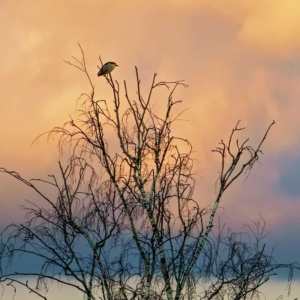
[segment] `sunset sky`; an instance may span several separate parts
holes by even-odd
[[[158,73],[158,80],[169,81],[184,79],[190,87],[179,90],[175,97],[183,100],[182,110],[187,109],[183,123],[176,127],[177,134],[187,139],[193,144],[194,156],[197,160],[196,170],[203,170],[198,180],[195,198],[205,206],[215,200],[215,182],[221,161],[217,154],[211,152],[222,138],[226,140],[238,120],[247,128],[239,138],[250,137],[250,144],[256,146],[271,122],[276,121],[263,147],[264,154],[246,181],[240,180],[225,193],[220,205],[225,208],[224,221],[237,230],[244,222],[250,223],[261,213],[266,221],[271,245],[277,244],[275,255],[279,262],[300,261],[300,59],[300,0],[216,0],[117,1],[85,0],[1,0],[0,5],[0,55],[1,59],[0,78],[0,167],[17,171],[25,178],[44,178],[49,174],[57,173],[59,156],[56,146],[57,142],[43,138],[31,146],[32,141],[40,134],[69,120],[69,115],[75,115],[76,98],[83,92],[89,92],[88,83],[82,73],[62,62],[74,56],[80,58],[79,42],[84,49],[88,67],[100,98],[109,100],[105,80],[97,77],[100,54],[104,61],[116,61],[120,66],[113,71],[113,78],[121,82],[125,79],[131,90],[135,91],[135,66],[139,67],[142,84],[149,87],[154,72]],[[0,173],[0,224],[2,229],[10,223],[22,221],[24,214],[19,205],[32,196],[31,192],[20,183]],[[282,294],[286,300],[300,297],[300,286],[296,284],[289,299],[284,291],[286,280],[273,282],[264,288],[266,299],[274,299]],[[16,300],[35,299],[29,296],[19,295]],[[12,299],[6,294],[2,299]]]

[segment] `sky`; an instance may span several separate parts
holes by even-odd
[[[200,1],[183,0],[149,1],[52,0],[0,0],[0,11],[1,64],[0,73],[0,166],[17,171],[26,178],[38,178],[57,173],[59,157],[55,141],[43,138],[33,145],[32,141],[40,134],[69,120],[69,115],[75,115],[76,98],[83,92],[89,92],[88,83],[80,72],[63,62],[72,56],[81,57],[77,43],[81,44],[86,56],[87,65],[100,98],[108,97],[105,80],[97,77],[100,54],[104,61],[116,61],[120,67],[114,70],[113,77],[121,82],[125,79],[134,92],[135,66],[139,68],[142,82],[148,87],[155,72],[160,80],[169,81],[184,79],[189,87],[178,91],[177,98],[183,100],[181,109],[187,109],[182,125],[176,127],[176,133],[193,143],[194,156],[197,160],[196,168],[202,172],[198,179],[195,198],[205,206],[213,203],[215,196],[214,185],[220,165],[220,157],[211,152],[222,138],[226,140],[238,120],[247,129],[239,135],[241,139],[249,137],[252,146],[257,144],[272,121],[276,121],[264,145],[261,165],[256,165],[248,179],[239,181],[227,191],[220,204],[224,209],[224,221],[235,228],[246,222],[250,223],[261,213],[266,221],[270,242],[277,245],[277,260],[299,261],[300,245],[300,178],[299,174],[300,160],[300,107],[299,103],[300,77],[300,2],[296,0],[262,0],[242,1],[238,0]],[[24,214],[18,206],[23,203],[24,198],[34,197],[28,189],[11,178],[0,174],[0,227],[22,220]],[[284,293],[284,282],[276,283],[268,290],[270,297]],[[300,287],[296,286],[291,297],[300,296]]]

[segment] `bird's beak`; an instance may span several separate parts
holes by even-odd
[[[118,65],[116,64],[116,66],[120,66]]]

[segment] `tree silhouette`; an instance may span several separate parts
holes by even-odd
[[[125,80],[122,89],[118,81],[114,81],[111,74],[104,75],[111,92],[110,100],[97,100],[95,87],[86,66],[85,55],[80,46],[82,58],[67,63],[79,69],[87,78],[91,91],[80,96],[78,100],[78,119],[72,118],[61,127],[55,127],[47,133],[48,138],[59,136],[58,147],[62,155],[68,147],[71,153],[67,167],[59,163],[60,176],[51,175],[49,180],[40,179],[26,180],[16,172],[1,168],[1,172],[11,175],[33,189],[45,203],[28,202],[25,207],[27,220],[24,224],[11,224],[2,232],[1,253],[1,271],[0,280],[13,287],[17,284],[23,285],[31,292],[45,299],[45,294],[51,281],[74,287],[88,299],[165,299],[172,300],[201,298],[195,288],[202,278],[210,279],[211,284],[202,299],[221,299],[222,294],[235,295],[232,299],[241,299],[252,293],[280,268],[294,266],[276,264],[270,255],[258,247],[250,251],[247,245],[236,241],[237,234],[227,237],[219,235],[215,242],[211,239],[216,213],[224,192],[244,173],[248,174],[259,160],[262,145],[275,121],[270,124],[257,146],[250,146],[248,139],[241,142],[235,136],[244,129],[237,123],[226,142],[222,140],[214,152],[220,154],[221,162],[216,198],[210,207],[203,208],[198,197],[193,194],[195,185],[194,161],[191,142],[173,134],[172,127],[180,118],[183,112],[175,109],[182,101],[174,99],[176,90],[187,86],[182,80],[169,82],[163,81],[157,82],[155,73],[148,93],[145,97],[141,91],[141,81],[136,67],[137,92],[134,97],[130,95]],[[40,262],[39,270],[18,271],[15,263],[20,255]],[[45,195],[37,184],[49,185],[58,194],[55,198]],[[225,261],[220,260],[219,253],[221,240],[227,248],[229,254]],[[155,91],[165,89],[168,93],[165,98]],[[36,278],[36,285],[32,286],[27,282],[30,277]],[[238,268],[245,268],[242,275],[238,275]],[[5,270],[4,264],[11,266]]]

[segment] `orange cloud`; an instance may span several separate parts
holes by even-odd
[[[239,39],[246,45],[255,50],[261,51],[267,54],[275,57],[278,56],[284,59],[286,55],[290,55],[298,50],[300,45],[300,25],[299,21],[300,17],[300,2],[292,0],[284,1],[277,0],[275,1],[260,1],[252,10],[244,21],[243,26],[238,35]]]

